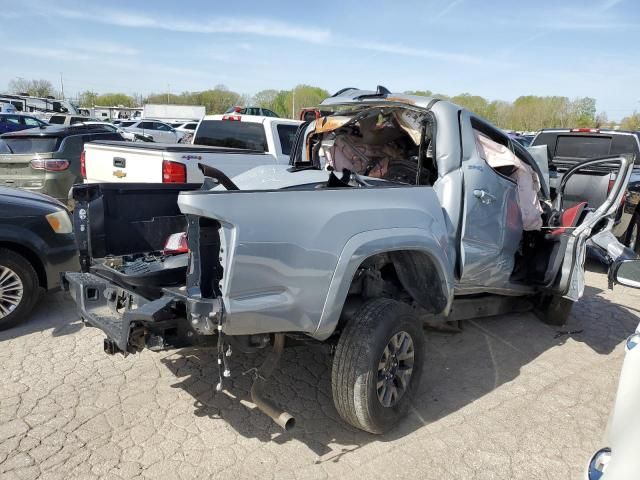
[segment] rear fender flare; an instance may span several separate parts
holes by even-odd
[[[350,285],[357,270],[366,259],[378,254],[405,251],[411,251],[421,255],[426,255],[435,267],[446,302],[443,312],[448,312],[453,298],[454,274],[454,259],[447,256],[448,251],[446,237],[442,236],[438,237],[434,232],[418,228],[394,228],[365,232],[352,236],[344,247],[339,257],[337,265],[330,283],[327,295],[318,326],[312,336],[319,340],[324,340],[332,335],[338,323],[347,295]],[[420,293],[419,288],[413,288],[413,292]]]

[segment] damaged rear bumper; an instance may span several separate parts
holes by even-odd
[[[217,333],[215,326],[222,313],[221,302],[216,299],[195,299],[187,297],[183,289],[166,289],[160,298],[151,300],[93,273],[66,272],[63,278],[63,286],[71,295],[84,322],[103,331],[107,337],[104,343],[105,352],[111,354],[119,352],[126,354],[138,352],[145,348],[156,350],[181,347],[201,342],[205,338]]]

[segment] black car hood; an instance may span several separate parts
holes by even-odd
[[[21,203],[34,205],[34,203],[41,204],[45,204],[52,207],[59,207],[66,208],[64,204],[49,196],[39,193],[16,188],[4,187],[0,187],[0,207],[4,204],[6,199],[13,204],[21,204]]]

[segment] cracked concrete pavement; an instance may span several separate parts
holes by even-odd
[[[194,349],[113,357],[102,353],[102,332],[82,326],[72,303],[62,292],[45,296],[29,321],[14,329],[0,333],[0,479],[263,478],[292,479],[355,478],[486,479],[581,479],[589,455],[599,446],[615,392],[623,354],[622,342],[637,324],[640,292],[618,286],[609,292],[604,273],[588,272],[586,296],[575,306],[570,323],[559,330],[583,330],[555,338],[557,329],[540,323],[529,313],[467,322],[462,334],[447,335],[426,330],[428,351],[422,386],[407,419],[388,435],[372,436],[345,426],[334,411],[330,389],[330,359],[326,346],[288,348],[270,394],[298,418],[295,431],[284,433],[248,401],[251,377],[242,373],[259,364],[261,357],[232,356],[232,377],[221,394],[213,391],[217,379],[215,357],[210,351]]]

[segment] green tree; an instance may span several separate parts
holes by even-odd
[[[274,103],[277,96],[279,92],[273,89],[268,89],[257,92],[253,97],[252,103],[256,106],[273,110]]]
[[[87,90],[79,94],[78,99],[78,104],[82,107],[91,108],[97,104],[96,101],[99,96],[98,93],[91,91]]]
[[[108,93],[99,95],[95,99],[95,105],[104,106],[112,106],[133,107],[137,106],[135,100],[131,96],[121,93]]]
[[[410,91],[412,90],[408,91],[403,92],[408,95],[431,97],[433,96],[433,94],[431,90],[423,90],[425,91],[417,90]]]
[[[8,87],[11,93],[19,94],[21,93],[25,93],[32,96],[42,97],[53,96],[58,96],[51,82],[43,79],[35,80],[28,80],[21,77],[18,77],[9,81]]]
[[[576,127],[590,127],[595,125],[596,105],[596,99],[589,97],[576,98],[572,103],[572,112],[574,119],[574,123]]]
[[[640,130],[640,113],[633,111],[635,112],[631,115],[623,118],[620,125],[621,129],[625,130],[636,131]]]
[[[301,84],[290,90],[282,90],[277,92],[273,97],[270,109],[282,117],[289,118],[298,118],[302,108],[316,108],[323,100],[329,96],[329,92],[322,88]],[[295,113],[293,110],[295,105]]]

